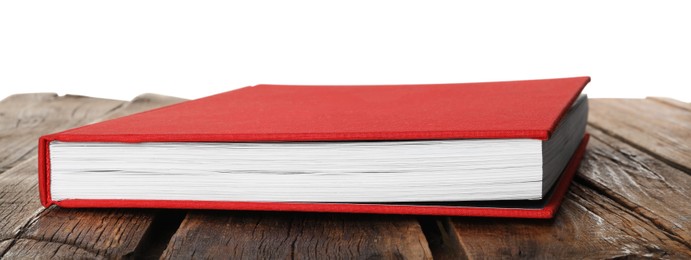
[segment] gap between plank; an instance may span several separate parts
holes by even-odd
[[[125,256],[126,258],[131,257],[138,259],[159,259],[173,236],[179,228],[182,222],[185,218],[187,214],[187,210],[161,210],[160,212],[156,213],[154,218],[150,224],[148,229],[142,238],[131,256]]]
[[[434,259],[463,259],[467,258],[465,251],[461,246],[461,244],[457,237],[452,223],[449,217],[442,217],[420,216],[418,219],[419,224],[428,243],[428,247],[431,252]]]

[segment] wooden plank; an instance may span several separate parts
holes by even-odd
[[[206,211],[204,212],[190,212],[172,238],[162,257],[168,259],[213,258],[243,259],[247,258],[270,259],[323,259],[327,258],[360,259],[380,258],[387,259],[430,259],[431,255],[424,235],[418,223],[414,218],[402,216],[354,215],[344,214],[275,213],[269,212],[238,212]]]
[[[0,214],[0,219],[6,219],[0,228],[0,240],[5,248],[0,253],[0,258],[4,255],[13,258],[49,258],[53,253],[64,254],[83,252],[79,257],[90,258],[95,254],[101,257],[116,258],[135,254],[134,246],[140,243],[155,217],[154,212],[145,210],[133,212],[124,210],[110,211],[69,210],[52,207],[44,210],[39,204],[37,196],[36,169],[36,155],[9,169],[0,176]],[[59,130],[108,118],[116,117],[181,101],[181,99],[154,95],[143,95],[128,103],[120,102],[109,109],[97,109],[103,100],[83,97],[70,96],[53,98],[69,100],[68,105],[63,106],[49,102],[43,104],[51,109],[44,109],[40,102],[34,102],[29,108],[2,112],[15,118],[20,118],[15,114],[32,114],[34,110],[46,112],[45,119],[37,120],[35,136],[12,136],[13,130],[8,131],[12,138],[34,138],[30,148],[22,147],[17,148],[34,152],[38,136]],[[54,227],[70,227],[69,230],[55,230]],[[53,100],[48,97],[38,101]],[[14,106],[21,106],[21,102],[16,102]],[[53,121],[63,122],[62,126]],[[113,102],[105,100],[109,105]],[[97,114],[98,110],[104,113]],[[45,122],[47,127],[42,127]]]
[[[639,218],[637,214],[583,185],[574,183],[555,220],[482,219],[478,218],[453,218],[454,235],[469,258],[497,259],[501,258],[580,259],[649,258],[668,258],[687,259],[691,257],[689,248],[675,240],[671,239],[648,220]]]
[[[648,97],[645,99],[649,99],[660,103],[679,108],[686,110],[691,111],[691,103],[688,103],[680,101],[675,99],[663,97]]]
[[[38,93],[36,94],[20,94],[10,96],[0,102],[0,174],[15,165],[36,154],[37,140],[40,135],[55,132],[90,123],[122,105],[126,102],[114,100],[92,98],[70,95],[60,97],[53,93]]]
[[[651,154],[657,158],[691,174],[691,113],[686,110],[662,104],[650,99],[591,99],[590,104],[591,110],[589,116],[589,123],[608,134],[625,141],[630,144]]]
[[[59,97],[54,94],[43,93],[39,94],[31,94],[13,95],[0,102],[0,127],[0,155],[1,160],[0,167],[8,168],[0,174],[0,220],[0,242],[15,237],[23,226],[42,209],[37,197],[38,192],[36,175],[37,171],[36,152],[38,136],[52,131],[56,131],[88,123],[121,106],[124,102],[104,99],[93,99],[76,96],[69,96]]]
[[[50,258],[110,258],[135,257],[137,246],[145,235],[146,231],[152,220],[153,211],[131,210],[74,209],[51,208],[37,217],[34,223],[28,226],[13,246],[3,256],[11,259]]]
[[[26,239],[19,239],[13,243],[12,249],[3,256],[7,259],[76,259],[74,258],[83,259],[103,259],[103,257],[91,252],[90,250],[69,245],[57,243],[47,243],[35,244],[32,240]]]
[[[582,163],[578,181],[626,207],[645,219],[649,220],[671,237],[691,247],[691,208],[689,203],[691,199],[691,176],[658,160],[653,157],[594,128],[589,128],[588,131],[592,136],[586,160]]]
[[[12,168],[0,176],[0,220],[0,241],[10,240],[16,237],[21,231],[24,226],[37,214],[43,210],[38,198],[37,177],[36,179],[37,169],[36,155],[31,159],[27,160]],[[0,250],[0,257],[2,252]]]
[[[554,221],[496,219],[467,219],[455,218],[452,222],[451,236],[459,243],[459,247],[470,257],[493,258],[519,257],[532,258],[610,258],[627,256],[632,257],[673,257],[686,258],[691,257],[691,234],[689,230],[691,211],[688,206],[691,193],[691,176],[654,158],[643,152],[595,129],[589,128],[592,137],[574,185]]]
[[[182,102],[187,100],[186,99],[156,94],[146,93],[136,97],[130,102],[125,103],[122,108],[112,111],[103,118],[101,120],[111,119],[140,112],[149,110]]]

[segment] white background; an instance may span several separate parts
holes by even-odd
[[[16,1],[0,3],[0,99],[17,92],[57,92],[129,100],[141,93],[150,92],[188,98],[197,98],[257,83],[294,84],[363,84],[442,83],[527,79],[590,75],[593,79],[586,91],[593,97],[626,97],[667,96],[691,102],[691,10],[685,1],[574,1],[570,5],[553,1],[483,1],[479,4],[427,1],[344,1],[340,3],[291,1],[232,3],[228,1]]]

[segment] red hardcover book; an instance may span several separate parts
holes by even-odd
[[[588,77],[554,79],[497,82],[450,84],[359,86],[304,86],[260,85],[244,88],[44,136],[39,139],[39,186],[41,202],[45,206],[80,207],[171,208],[200,209],[252,210],[437,215],[533,218],[549,218],[553,216],[567,190],[585,150],[588,137],[581,133],[560,170],[554,185],[544,190],[541,198],[514,204],[510,201],[482,199],[487,202],[423,202],[407,203],[403,201],[380,203],[375,202],[253,201],[162,198],[152,199],[93,197],[84,198],[53,194],[51,167],[71,166],[68,160],[52,166],[51,160],[62,158],[60,154],[51,154],[53,144],[92,144],[115,143],[119,144],[174,143],[264,143],[347,142],[443,140],[481,140],[500,139],[549,141],[589,80]]]

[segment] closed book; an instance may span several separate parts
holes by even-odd
[[[39,139],[39,189],[43,206],[82,207],[167,208],[289,211],[551,218],[558,207],[578,167],[588,139],[585,129],[587,117],[587,99],[581,92],[589,77],[451,84],[346,86],[257,85],[44,136]]]

